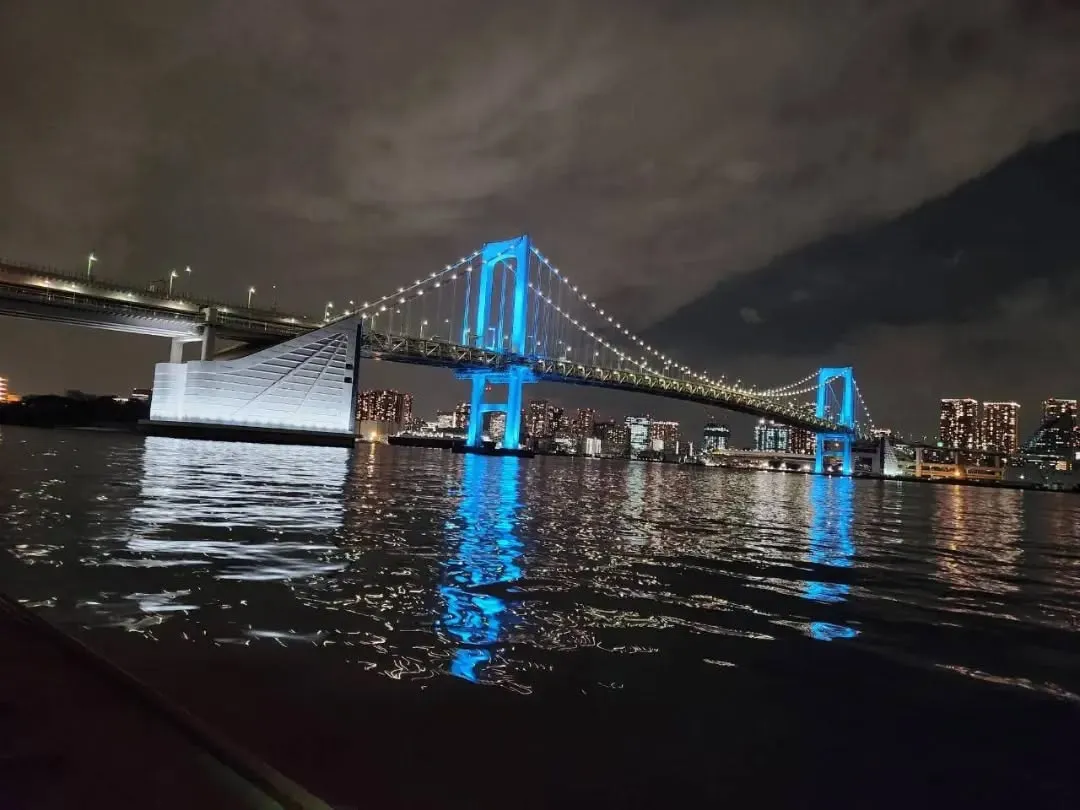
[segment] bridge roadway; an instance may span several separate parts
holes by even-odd
[[[213,301],[171,296],[163,292],[144,290],[49,269],[0,261],[0,314],[17,317],[183,340],[201,339],[207,325],[212,325],[218,338],[259,345],[279,342],[317,328],[320,324],[287,313],[242,307]]]
[[[364,356],[372,359],[453,368],[472,368],[498,371],[513,365],[523,365],[529,368],[536,380],[598,387],[644,393],[692,402],[774,420],[793,427],[806,429],[816,433],[854,434],[853,429],[843,427],[830,420],[820,419],[784,401],[753,396],[730,387],[670,377],[629,368],[615,369],[590,366],[564,359],[551,359],[532,356],[518,357],[481,348],[463,346],[434,338],[419,338],[375,332],[363,332],[361,349]]]
[[[325,325],[299,316],[206,300],[190,299],[37,267],[0,261],[0,314],[10,316],[170,338],[176,343],[204,339],[209,326],[215,338],[244,343],[253,349],[287,340]],[[499,370],[514,365],[526,365],[537,380],[632,391],[688,401],[775,420],[816,432],[853,433],[831,421],[819,419],[787,403],[747,394],[732,388],[645,372],[635,368],[614,369],[590,366],[564,359],[551,359],[533,356],[518,357],[430,338],[420,338],[364,331],[361,349],[364,356],[379,360],[462,369]]]

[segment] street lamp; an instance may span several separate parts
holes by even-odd
[[[252,297],[256,291],[254,286],[250,286],[248,291],[247,300],[247,308],[251,308]]]
[[[169,276],[168,295],[170,297],[172,297],[173,291],[173,285],[175,280],[178,276],[177,270],[172,269]]]
[[[324,309],[324,322],[329,321],[331,312],[334,306],[332,301],[327,303]]]
[[[272,286],[272,309],[276,310],[277,308],[276,284]]]
[[[422,321],[420,328],[420,337],[422,340],[424,333],[424,327],[428,325],[428,319],[427,321],[426,319]]]
[[[97,258],[94,252],[92,252],[88,255],[87,270],[87,279],[89,280],[91,277],[92,268],[94,263],[97,262]]]

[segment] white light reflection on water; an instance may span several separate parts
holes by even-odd
[[[402,682],[449,678],[525,691],[557,686],[647,689],[689,678],[735,677],[763,665],[800,670],[810,658],[887,654],[892,666],[1016,679],[1080,694],[1074,646],[1080,615],[1075,596],[1080,570],[1080,499],[1064,495],[812,477],[584,459],[487,459],[423,450],[369,446],[349,451],[25,431],[2,447],[6,487],[0,494],[6,532],[0,539],[0,587],[68,627],[122,627],[165,642],[277,647],[317,668],[334,662]]]
[[[348,449],[199,441],[152,437],[146,439],[139,499],[130,512],[131,532],[125,543],[128,554],[111,560],[109,564],[130,567],[200,566],[213,568],[215,578],[260,581],[284,580],[340,571],[345,565],[339,561],[319,559],[334,553],[334,544],[311,542],[311,535],[325,537],[340,529],[344,512],[344,484],[350,458]]]

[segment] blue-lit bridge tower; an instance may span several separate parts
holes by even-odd
[[[528,353],[526,333],[527,329],[528,272],[531,249],[529,236],[522,235],[512,239],[488,243],[483,246],[475,299],[475,311],[471,319],[468,312],[470,297],[466,297],[466,310],[460,344],[522,358]],[[483,414],[490,412],[503,412],[506,416],[503,447],[511,451],[519,449],[521,433],[522,386],[535,380],[527,366],[512,364],[500,370],[471,369],[458,372],[459,378],[471,380],[471,410],[466,446],[477,449],[482,443]],[[505,402],[489,403],[484,401],[484,393],[491,384],[507,386]]]
[[[833,455],[827,451],[830,444],[840,444],[841,470],[843,475],[851,475],[853,470],[852,459],[852,446],[856,424],[855,415],[855,385],[852,367],[826,367],[819,369],[815,415],[820,419],[833,418],[841,427],[848,428],[848,432],[816,433],[814,473],[823,474],[826,455]],[[839,396],[832,390],[832,384],[839,380]]]

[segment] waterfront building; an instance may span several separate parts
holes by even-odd
[[[442,430],[453,429],[456,427],[455,420],[455,415],[453,411],[440,411],[436,413],[435,424],[437,429]]]
[[[790,452],[791,429],[787,426],[777,423],[771,420],[760,419],[755,429],[755,450],[761,452]]]
[[[574,417],[571,424],[571,437],[579,441],[594,437],[594,431],[596,411],[590,408],[579,408]]]
[[[1077,400],[1058,398],[1049,398],[1043,402],[1040,426],[1031,444],[1031,454],[1051,458],[1072,461],[1078,447]]]
[[[723,424],[709,423],[705,425],[703,432],[702,453],[709,453],[726,450],[730,448],[730,438],[731,432],[729,426]]]
[[[4,377],[0,377],[0,403],[6,402],[8,397],[8,379]]]
[[[675,421],[667,421],[655,420],[650,422],[648,436],[652,451],[671,454],[678,454],[680,435],[679,423]]]
[[[944,447],[968,450],[977,450],[979,445],[978,401],[970,398],[948,398],[940,400],[939,440]]]
[[[497,444],[504,438],[506,429],[506,413],[489,411],[483,414],[484,421],[483,428],[483,433],[487,435],[489,439]]]
[[[1018,420],[1020,404],[1013,402],[984,402],[982,406],[981,433],[981,449],[990,452],[996,452],[1012,455],[1017,452],[1019,445]]]
[[[640,416],[628,416],[625,420],[625,426],[627,431],[630,456],[635,456],[649,449],[650,443],[650,427],[651,421],[648,417]]]
[[[622,457],[627,455],[629,451],[629,434],[627,426],[623,423],[611,420],[594,423],[594,434],[601,443],[602,453],[609,456]]]
[[[401,425],[408,425],[412,420],[413,399],[411,394],[403,393],[392,390],[365,390],[359,396],[357,416],[359,421],[385,422]]]
[[[555,408],[551,403],[545,400],[532,400],[528,406],[525,427],[527,434],[534,439],[549,439],[555,436]]]
[[[467,430],[469,425],[471,408],[470,402],[459,402],[454,409],[453,428],[459,430]]]

